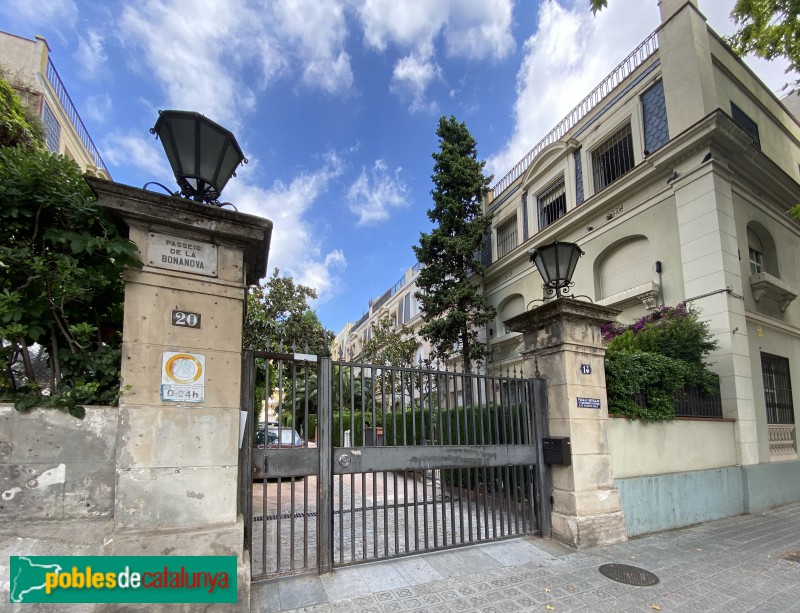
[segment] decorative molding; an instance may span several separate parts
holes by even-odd
[[[609,306],[618,309],[623,309],[643,303],[649,311],[657,307],[660,294],[660,284],[653,282],[649,282],[607,297],[597,301],[598,305]]]
[[[765,297],[769,298],[779,303],[781,312],[785,312],[789,305],[797,296],[797,292],[787,284],[779,279],[765,272],[761,272],[750,276],[749,280],[754,300],[757,304]]]

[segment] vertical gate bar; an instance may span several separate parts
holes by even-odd
[[[492,417],[492,422],[493,430],[491,436],[492,442],[496,444],[500,444],[499,430],[498,425],[498,400],[497,377],[492,379],[492,402],[493,406]],[[491,488],[492,522],[492,538],[496,538],[498,533],[497,528],[497,511],[496,482],[496,471],[493,466],[490,470],[491,479],[490,482]]]
[[[333,420],[332,389],[332,362],[330,357],[320,357],[317,368],[318,380],[318,452],[320,470],[317,480],[317,564],[319,572],[324,573],[330,572],[333,564],[333,499],[332,492],[333,480],[332,476],[333,444],[332,430]]]
[[[432,513],[432,528],[434,545],[434,549],[438,548],[438,525],[436,499],[436,468],[432,468],[430,472],[430,478],[432,499],[431,503]],[[441,433],[434,428],[434,405],[436,408],[436,413],[440,414],[440,394],[437,376],[436,395],[436,402],[431,404],[429,424],[429,430],[432,446],[438,446],[437,438],[440,438]]]
[[[480,419],[481,423],[480,440],[482,445],[490,443],[491,415],[490,389],[491,384],[488,369],[484,382],[485,400],[486,410],[481,412]],[[484,521],[484,538],[488,539],[489,530],[488,502],[487,497],[489,485],[487,477],[485,462],[481,468],[482,479],[480,488],[481,490],[483,517]]]
[[[409,528],[408,505],[408,486],[407,471],[404,471],[402,479],[404,492],[404,547],[405,552],[408,552],[409,544]],[[404,398],[401,397],[402,411],[401,415],[402,433],[402,446],[408,445],[408,440],[406,434],[406,408],[404,402]],[[414,407],[414,396],[416,392],[414,382],[415,375],[412,368],[411,375],[410,386],[412,391],[409,400],[411,413],[413,413]],[[395,439],[395,445],[397,444]]]
[[[500,421],[500,428],[499,433],[500,439],[504,444],[508,444],[508,421],[507,417],[508,405],[508,392],[507,381],[501,377],[500,382],[500,394],[501,412],[499,417]],[[506,536],[507,488],[507,471],[505,467],[498,467],[499,476],[500,502],[500,532],[501,536]]]
[[[394,503],[393,507],[394,515],[394,555],[400,555],[399,538],[399,532],[398,501],[399,495],[398,488],[397,471],[392,471],[393,479],[393,493]],[[390,444],[385,438],[385,443],[397,446],[397,434],[398,430],[397,415],[397,405],[393,403],[391,412],[392,428],[392,440]],[[400,370],[400,390],[399,411],[401,416],[404,415],[405,383],[405,370]],[[414,376],[410,372],[409,377]]]
[[[513,418],[515,430],[514,444],[518,445],[522,445],[522,434],[520,418],[522,403],[522,397],[520,393],[521,380],[515,376],[513,381],[514,391],[514,403]],[[522,502],[520,494],[519,466],[515,466],[513,474],[513,501],[515,533],[520,534],[520,503]]]
[[[543,537],[551,537],[551,506],[552,476],[550,467],[543,463],[542,438],[549,435],[547,396],[547,381],[542,378],[534,378],[530,383],[532,390],[531,396],[533,401],[528,408],[533,414],[533,431],[536,448],[536,472],[535,495],[538,517],[538,527]]]
[[[282,541],[281,536],[282,529],[281,525],[282,521],[282,503],[281,499],[282,479],[279,475],[277,478],[276,501],[276,572],[280,572],[281,568]],[[265,479],[265,490],[266,488],[266,477]]]
[[[468,444],[468,440],[467,413],[469,401],[469,397],[467,390],[468,375],[462,373],[459,378],[461,382],[461,403],[463,410],[463,438],[461,428],[459,428],[459,445],[464,445]],[[464,508],[463,504],[464,496],[464,479],[463,470],[460,466],[458,469],[458,497],[459,519],[459,530],[460,544],[465,544],[464,523]]]
[[[345,403],[343,384],[344,371],[344,365],[340,364],[338,376],[338,387],[339,391],[338,396],[338,410],[336,419],[331,425],[338,423],[339,441],[340,446],[343,438],[343,432],[344,428],[342,414],[342,408]],[[343,536],[344,532],[343,493],[343,475],[337,476],[339,494],[338,499],[339,529],[339,563],[343,562],[344,551]],[[352,366],[348,370],[350,389],[352,389]],[[337,409],[332,410],[337,411]]]
[[[414,550],[419,552],[419,537],[418,504],[418,474],[415,469],[413,472],[413,492],[414,504],[413,508],[414,520]]]
[[[480,476],[480,470],[476,467],[473,472],[474,476],[473,486],[474,488],[474,500],[476,533],[476,540],[481,541],[481,518],[480,495],[481,491]],[[475,444],[483,445],[483,405],[481,392],[483,377],[478,376],[476,379],[476,396],[478,404],[478,416],[476,420],[475,435]]]
[[[422,509],[423,519],[423,550],[429,549],[428,521],[427,504],[428,504],[427,487],[427,471],[423,469],[422,474],[422,491],[423,505]],[[421,442],[422,446],[427,446],[425,423],[425,410],[420,411],[420,420]],[[428,395],[427,404],[428,413],[431,414],[433,410],[433,384],[429,375]]]
[[[291,489],[290,500],[290,557],[289,568],[293,570],[295,569],[296,523],[295,503],[296,499],[295,491],[296,481],[295,477],[290,477],[290,487]]]
[[[373,537],[373,557],[378,558],[378,529],[377,488],[376,475],[375,471],[370,471],[372,478],[372,501]],[[372,431],[372,436],[373,446],[376,442],[376,431],[375,408],[376,396],[374,393],[371,400],[371,420],[369,426]],[[385,387],[385,369],[380,369],[379,381],[381,398],[383,398]],[[361,445],[366,445],[366,432],[364,432],[364,439]]]
[[[454,446],[456,440],[457,424],[454,431],[453,424],[454,418],[457,419],[457,409],[451,405],[450,398],[450,386],[452,381],[454,390],[455,386],[453,378],[447,373],[444,378],[445,384],[445,402],[448,418],[448,443]],[[451,545],[455,544],[455,534],[454,487],[454,481],[455,473],[451,467],[448,471],[449,478],[448,481],[449,499],[447,505],[450,512],[450,524],[449,533]],[[446,508],[443,512],[443,522],[446,522]],[[455,399],[455,390],[452,397]]]
[[[267,562],[267,554],[269,550],[267,546],[268,540],[267,530],[268,510],[268,497],[267,478],[265,476],[262,482],[262,501],[261,499],[262,512],[262,574],[266,575],[268,571]],[[264,466],[265,470],[268,467]]]
[[[478,487],[477,480],[473,480],[473,474],[477,475],[471,468],[467,476],[469,495],[468,501],[470,510],[469,521],[469,542],[474,542],[473,531],[473,506],[476,511],[475,516],[475,529],[480,532],[479,512],[477,514],[477,493]],[[471,413],[472,429],[472,436],[471,445],[478,445],[479,437],[477,426],[478,421],[476,417],[476,413],[481,410],[480,395],[480,374],[477,372],[470,384],[472,397],[474,400]]]
[[[245,429],[240,452],[240,468],[239,499],[240,511],[242,512],[245,531],[244,535],[245,545],[249,553],[251,568],[253,564],[253,498],[253,476],[252,457],[253,435],[255,415],[254,408],[254,400],[256,377],[255,358],[252,350],[244,350],[242,357],[242,375],[241,408],[246,414]]]
[[[303,522],[304,530],[303,537],[304,541],[303,562],[303,568],[309,568],[308,550],[310,514],[309,509],[309,499],[308,482],[311,476],[307,476],[304,480],[303,495],[303,509],[304,507]]]

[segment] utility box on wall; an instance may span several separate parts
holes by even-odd
[[[548,437],[542,439],[543,459],[545,464],[552,464],[566,466],[571,465],[571,446],[569,437]]]

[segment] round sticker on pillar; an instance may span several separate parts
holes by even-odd
[[[204,402],[204,392],[205,356],[200,354],[194,354],[179,352],[162,352],[162,368],[161,397],[162,401],[175,402]]]

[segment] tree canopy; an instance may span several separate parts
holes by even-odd
[[[418,276],[416,297],[420,300],[424,323],[420,331],[431,343],[438,358],[448,359],[455,353],[460,355],[464,369],[470,372],[472,363],[485,357],[485,345],[477,341],[477,329],[487,324],[496,315],[475,278],[483,274],[485,268],[478,257],[486,234],[491,227],[491,217],[483,213],[483,199],[488,194],[491,177],[483,174],[485,162],[478,160],[477,143],[465,124],[454,117],[447,118],[442,116],[438,123],[439,151],[432,154],[434,165],[432,179],[435,188],[431,191],[434,206],[427,213],[430,220],[436,225],[430,233],[421,233],[419,245],[413,247],[416,257],[423,266]]]
[[[119,393],[119,350],[124,290],[121,274],[125,266],[141,266],[135,256],[136,246],[123,236],[101,210],[75,162],[43,149],[38,128],[26,123],[21,103],[7,83],[0,79],[0,131],[3,140],[0,149],[0,222],[3,238],[0,249],[0,352],[3,364],[0,379],[0,394],[12,396],[19,409],[31,406],[55,406],[80,415],[80,404],[115,404]]]
[[[330,355],[330,349],[334,334],[321,324],[315,312],[309,308],[308,301],[317,298],[316,290],[295,282],[291,276],[281,276],[279,269],[275,268],[271,277],[256,287],[250,289],[247,300],[247,313],[244,329],[244,347],[259,350],[295,347],[300,351],[307,351],[319,355]]]
[[[404,325],[397,327],[387,315],[373,324],[371,337],[364,345],[363,352],[367,360],[375,364],[387,364],[403,366],[413,365],[418,342],[411,329]]]

